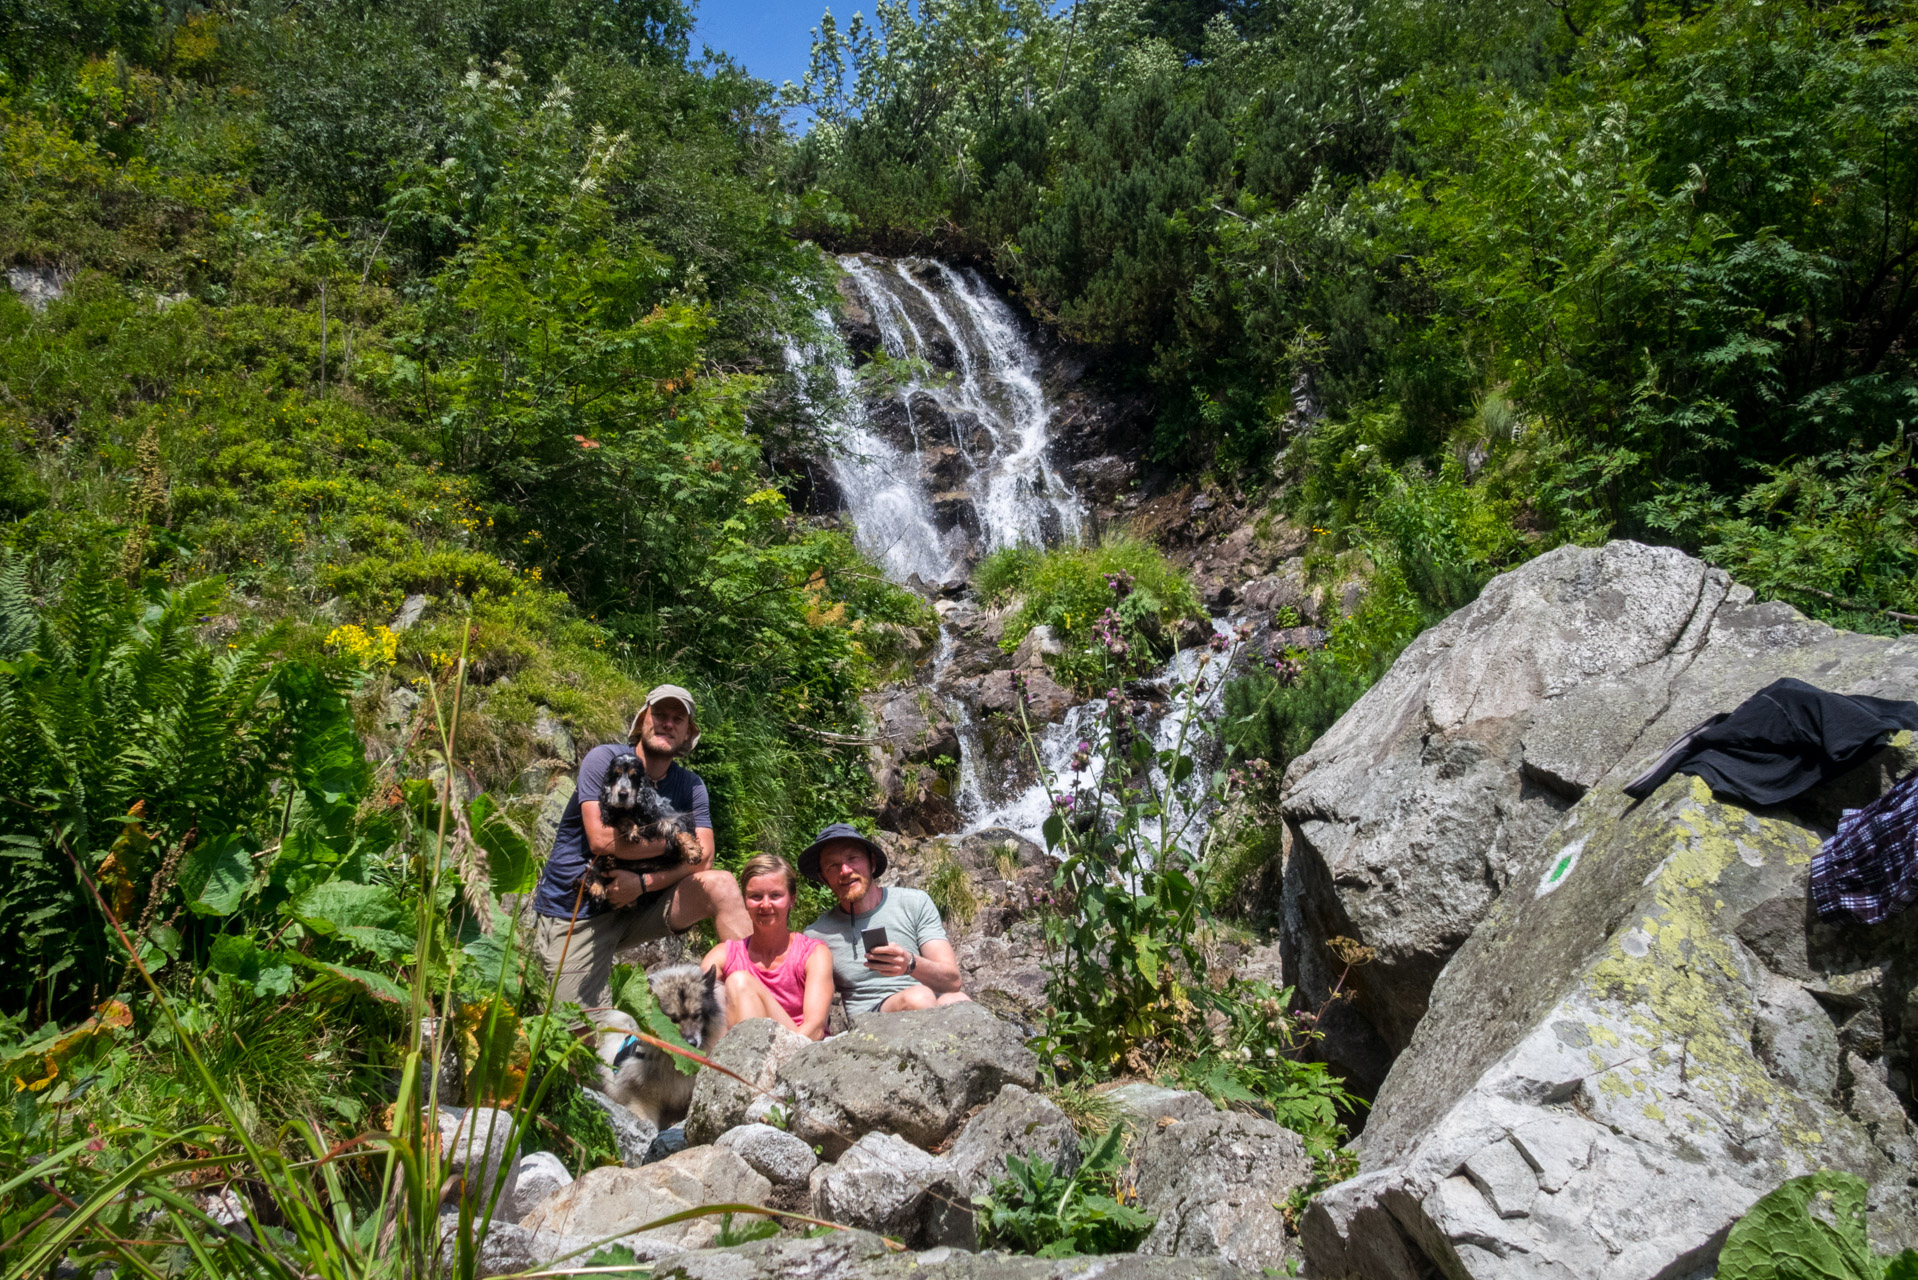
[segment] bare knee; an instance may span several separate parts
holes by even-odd
[[[742,970],[727,976],[722,983],[726,993],[728,1025],[732,1026],[751,1018],[765,1016],[761,1007],[756,985],[749,974]]]
[[[946,1006],[971,1002],[971,998],[963,992],[950,992],[938,996],[935,1003],[939,1006]]]
[[[717,869],[707,869],[695,872],[689,877],[698,887],[700,894],[707,902],[716,906],[734,901],[743,902],[737,882],[731,874]]]
[[[893,994],[886,999],[881,1006],[881,1011],[904,1011],[934,1008],[937,998],[931,990],[922,984],[916,984]]]

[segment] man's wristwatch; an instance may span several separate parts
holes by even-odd
[[[908,975],[916,973],[916,967],[918,958],[916,953],[909,953]]]

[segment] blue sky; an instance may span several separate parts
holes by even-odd
[[[798,83],[804,76],[809,56],[810,33],[829,4],[843,23],[855,10],[871,7],[857,2],[830,5],[830,0],[700,0],[695,10],[696,25],[691,44],[696,55],[703,44],[728,53],[752,74],[771,82],[776,87],[788,79]]]

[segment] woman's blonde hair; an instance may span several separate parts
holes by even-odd
[[[784,857],[776,854],[763,853],[754,856],[743,865],[738,874],[738,882],[743,892],[752,879],[776,874],[784,877],[789,897],[796,900],[798,892],[798,880],[796,871]]]

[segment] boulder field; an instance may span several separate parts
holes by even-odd
[[[1037,1063],[1021,1032],[977,1003],[927,1011],[863,1016],[849,1032],[813,1044],[763,1019],[743,1023],[717,1045],[712,1060],[751,1084],[719,1072],[702,1072],[684,1128],[689,1145],[665,1155],[658,1146],[636,1167],[607,1166],[569,1180],[547,1153],[531,1153],[511,1167],[502,1209],[483,1247],[482,1274],[510,1274],[613,1239],[643,1260],[668,1260],[687,1275],[771,1276],[789,1274],[892,1275],[904,1260],[933,1274],[1022,1277],[1082,1275],[1092,1261],[1057,1263],[980,1253],[972,1199],[1004,1172],[1008,1156],[1043,1159],[1068,1172],[1080,1161],[1080,1139],[1068,1117],[1035,1087]],[[1277,1206],[1312,1175],[1299,1137],[1258,1116],[1218,1112],[1203,1095],[1135,1084],[1111,1093],[1111,1108],[1135,1135],[1125,1192],[1159,1221],[1139,1252],[1117,1274],[1143,1279],[1251,1276],[1296,1261],[1297,1247]],[[744,1249],[713,1250],[722,1223],[703,1216],[642,1231],[647,1224],[698,1205],[752,1204],[825,1218],[860,1230],[828,1240],[782,1240]],[[481,1126],[467,1163],[481,1167],[488,1111],[447,1118],[449,1133]],[[880,1236],[908,1248],[899,1255]]]
[[[1692,726],[1786,675],[1841,693],[1918,698],[1918,641],[1839,632],[1753,594],[1680,552],[1622,543],[1556,550],[1492,581],[1476,602],[1421,635],[1380,682],[1288,772],[1279,802],[1285,854],[1265,877],[1282,888],[1279,942],[1238,962],[1246,976],[1281,977],[1324,1032],[1323,1055],[1373,1101],[1358,1138],[1359,1174],[1320,1193],[1291,1224],[1280,1208],[1313,1174],[1299,1137],[1255,1115],[1217,1110],[1205,1097],[1136,1082],[1105,1095],[1132,1135],[1121,1191],[1158,1220],[1137,1256],[1052,1261],[981,1252],[971,1201],[1014,1153],[1068,1167],[1081,1157],[1074,1125],[1042,1091],[1027,1040],[1042,1007],[1046,855],[1007,831],[938,839],[886,833],[894,884],[928,884],[964,871],[968,919],[950,921],[973,1005],[858,1019],[851,1032],[814,1045],[764,1022],[742,1024],[714,1055],[748,1083],[704,1072],[683,1128],[687,1145],[637,1143],[628,1164],[568,1180],[549,1158],[501,1170],[470,1152],[476,1176],[506,1178],[506,1216],[487,1243],[488,1274],[524,1268],[616,1234],[663,1277],[714,1277],[1219,1278],[1300,1270],[1323,1280],[1666,1280],[1710,1276],[1729,1228],[1760,1196],[1791,1176],[1827,1167],[1855,1173],[1869,1186],[1870,1233],[1881,1250],[1918,1245],[1918,1156],[1912,1091],[1918,1036],[1918,911],[1871,927],[1822,924],[1808,909],[1807,867],[1842,810],[1866,803],[1918,763],[1910,734],[1786,806],[1752,811],[1680,773],[1637,802],[1622,787]],[[630,1229],[682,1207],[736,1200],[824,1217],[860,1229],[812,1239],[785,1236],[721,1250],[709,1218],[635,1235]],[[899,761],[936,750],[943,731],[918,702],[893,708]]]

